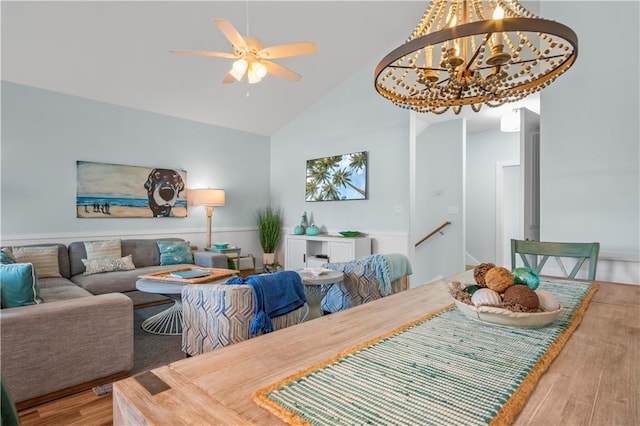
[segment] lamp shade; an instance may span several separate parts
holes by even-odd
[[[207,206],[225,206],[225,189],[215,189],[207,188],[205,189],[193,189],[188,191],[189,204],[196,206],[200,205]]]

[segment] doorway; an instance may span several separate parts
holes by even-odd
[[[496,261],[496,265],[505,267],[510,269],[510,239],[519,239],[522,220],[519,210],[520,188],[520,162],[500,162],[496,163]]]

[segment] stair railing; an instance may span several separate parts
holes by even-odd
[[[416,247],[423,243],[434,235],[438,233],[438,232],[442,233],[441,230],[445,228],[447,226],[451,224],[451,222],[450,221],[446,221],[427,235],[417,242],[414,247]]]

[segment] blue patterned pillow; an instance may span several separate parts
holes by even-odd
[[[31,263],[16,263],[14,264],[5,264],[0,266],[0,280],[2,284],[0,288],[1,304],[2,308],[7,308],[39,304],[44,301],[40,294],[40,290],[34,267]]]
[[[160,251],[160,264],[163,265],[186,264],[193,264],[194,260],[189,241],[156,241]]]

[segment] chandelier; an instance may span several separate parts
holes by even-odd
[[[450,108],[458,115],[465,104],[478,113],[483,104],[493,107],[519,100],[544,88],[571,67],[577,57],[578,41],[575,32],[563,24],[537,17],[514,0],[433,0],[407,41],[384,57],[376,67],[374,81],[379,94],[401,107],[421,112],[444,113]]]

